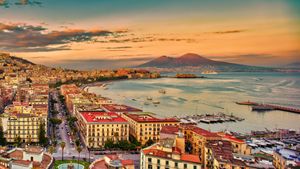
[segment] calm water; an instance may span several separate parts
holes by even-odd
[[[250,107],[235,104],[236,101],[252,101],[268,103],[273,103],[300,108],[300,73],[226,73],[217,75],[207,75],[208,79],[183,79],[167,78],[143,80],[132,80],[109,83],[108,90],[98,87],[91,87],[88,91],[112,98],[115,102],[129,105],[141,108],[145,111],[155,113],[159,116],[167,117],[176,115],[199,114],[222,112],[245,118],[243,122],[236,122],[217,124],[200,124],[199,126],[212,131],[229,130],[241,132],[249,132],[252,130],[262,130],[266,128],[270,129],[279,128],[287,128],[300,129],[300,114],[279,111],[261,112],[252,112]],[[143,105],[149,95],[155,101],[160,101],[160,103],[156,108],[153,104],[147,105]],[[158,92],[161,89],[167,90],[165,95]]]

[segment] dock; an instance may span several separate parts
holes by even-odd
[[[192,124],[205,123],[209,124],[210,123],[218,123],[231,122],[235,122],[242,121],[245,119],[237,117],[232,115],[228,115],[223,113],[217,113],[215,114],[214,114],[190,115],[180,117],[174,116],[181,121],[181,123],[188,124]]]
[[[284,106],[273,104],[263,104],[255,102],[247,101],[245,102],[236,102],[236,104],[243,105],[251,106],[253,107],[257,107],[257,106],[265,108],[271,110],[277,110],[289,112],[300,114],[300,109],[291,107]]]

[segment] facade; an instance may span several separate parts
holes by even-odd
[[[103,148],[104,145],[107,140],[112,140],[115,142],[119,140],[129,140],[129,123],[123,118],[115,113],[111,112],[98,112],[92,111],[94,112],[80,112],[78,121],[78,125],[82,135],[84,139],[85,144],[90,148]]]
[[[206,168],[217,169],[243,169],[248,169],[247,165],[243,162],[234,158],[233,156],[233,152],[232,145],[229,141],[213,140],[207,142],[205,148],[205,161],[205,166]]]
[[[188,154],[185,153],[185,140],[183,134],[179,132],[176,137],[177,138],[166,138],[162,139],[157,143],[151,146],[146,148],[141,151],[140,166],[140,168],[147,169],[174,169],[178,168],[183,169],[200,169],[202,168],[202,164],[198,155]]]
[[[291,149],[284,148],[282,149],[278,149],[274,151],[273,156],[273,165],[274,165],[276,169],[290,169],[300,167],[300,151],[295,150]]]
[[[216,133],[223,138],[221,139],[227,141],[228,141],[232,144],[233,152],[236,153],[240,154],[249,155],[251,154],[251,147],[247,146],[246,142],[244,140],[238,139],[231,135],[226,133]]]
[[[213,140],[221,140],[221,137],[217,134],[203,129],[195,126],[182,126],[181,128],[185,135],[185,139],[191,143],[192,147],[192,154],[199,154],[200,158],[201,163],[205,163],[205,145],[208,141]]]
[[[18,88],[14,102],[10,105],[5,108],[4,113],[0,115],[0,123],[2,126],[5,137],[8,142],[21,142],[25,143],[38,142],[39,140],[38,136],[39,134],[41,124],[44,126],[45,133],[47,133],[48,119],[47,121],[48,115],[48,102],[49,102],[48,98],[49,89],[48,85],[40,85],[36,84],[34,85],[25,85]]]
[[[177,119],[171,118],[160,119],[153,116],[148,113],[143,113],[139,112],[137,113],[123,113],[122,116],[125,119],[129,122],[130,127],[129,131],[131,135],[137,139],[141,144],[145,144],[148,140],[158,141],[159,139],[160,131],[163,126],[174,125],[172,126],[179,125],[179,121]]]

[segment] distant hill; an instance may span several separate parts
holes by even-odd
[[[293,62],[295,63],[291,63],[285,66],[287,68],[296,68],[300,69],[300,62]]]
[[[271,68],[252,66],[244,65],[231,63],[227,62],[219,61],[212,60],[204,57],[197,54],[189,53],[186,54],[176,58],[174,57],[162,56],[145,63],[138,66],[139,67],[145,67],[143,68],[150,67],[166,69],[172,69],[172,68],[176,69],[181,68],[185,69],[188,67],[193,69],[198,68],[200,71],[210,69],[210,70],[221,71],[271,71],[275,70]]]

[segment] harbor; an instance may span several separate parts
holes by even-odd
[[[252,107],[252,111],[268,111],[277,110],[289,112],[300,114],[300,109],[295,108],[291,107],[289,107],[273,104],[263,104],[255,102],[247,101],[245,102],[236,102],[236,104],[241,105],[245,105],[250,106]]]
[[[179,116],[175,116],[175,118],[179,119],[183,124],[192,124],[205,123],[209,124],[212,123],[216,123],[233,122],[237,122],[245,120],[244,118],[237,117],[232,115],[228,115],[223,113],[216,113],[214,114],[205,114],[201,115],[197,114],[198,115]]]

